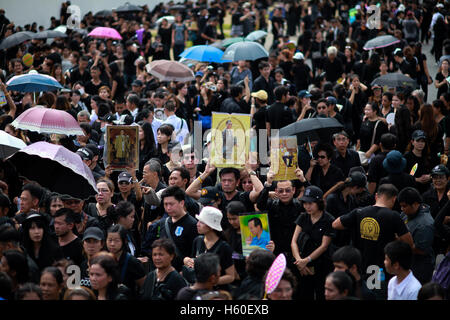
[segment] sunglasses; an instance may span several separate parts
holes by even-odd
[[[291,188],[287,188],[285,189],[277,189],[277,193],[282,194],[287,193],[291,193],[292,191],[292,189]]]
[[[326,159],[327,157],[322,155],[318,155],[317,158],[320,159]]]
[[[128,185],[131,183],[127,181],[121,181],[117,184],[122,185]]]

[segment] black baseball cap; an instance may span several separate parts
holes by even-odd
[[[317,202],[317,201],[322,199],[323,197],[323,193],[321,189],[319,187],[315,186],[308,186],[305,191],[301,199],[299,200],[306,202]]]
[[[207,206],[212,205],[214,201],[221,199],[222,192],[216,187],[214,187],[208,186],[210,187],[206,187],[201,190],[201,196],[199,200],[199,201],[203,206]]]
[[[125,181],[131,183],[132,181],[132,177],[130,173],[123,171],[125,172],[121,172],[118,176],[118,181],[119,183],[123,181]]]
[[[350,173],[347,179],[345,184],[348,186],[352,186],[365,187],[367,182],[367,178],[365,174],[359,171],[352,171],[354,172]]]
[[[92,226],[94,227],[88,227],[85,231],[82,240],[84,241],[88,239],[104,240],[105,238],[104,232],[98,227]]]
[[[412,140],[416,141],[422,139],[426,139],[426,135],[424,131],[422,130],[415,130],[412,134]]]
[[[81,158],[83,160],[92,160],[94,156],[91,150],[87,148],[81,148],[76,151],[76,152]]]
[[[448,177],[450,173],[447,167],[441,164],[440,164],[436,166],[431,170],[431,176],[436,175],[446,175]]]

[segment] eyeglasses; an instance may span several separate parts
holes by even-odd
[[[277,189],[277,193],[282,194],[287,193],[291,193],[292,191],[292,189],[291,188],[287,188],[285,189]]]
[[[317,108],[318,110],[327,109],[327,107],[325,106],[318,106]]]
[[[128,185],[131,183],[127,181],[121,181],[117,184],[122,185]]]
[[[447,179],[446,175],[432,175],[432,179],[435,180],[445,180]]]

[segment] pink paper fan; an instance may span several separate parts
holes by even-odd
[[[266,294],[270,294],[271,293],[275,290],[279,283],[283,275],[286,268],[286,258],[284,254],[280,254],[275,260],[269,270],[266,279],[265,284],[265,288]]]

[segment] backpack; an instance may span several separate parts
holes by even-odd
[[[435,273],[433,275],[431,282],[437,283],[447,290],[450,289],[450,251],[444,258],[441,262],[436,269]]]

